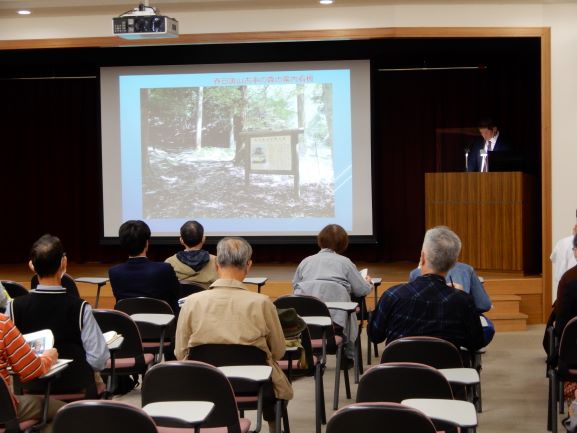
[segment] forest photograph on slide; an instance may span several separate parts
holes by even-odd
[[[333,128],[333,83],[313,83],[302,79],[273,83],[177,87],[148,87],[140,89],[140,111],[142,183],[142,216],[146,219],[187,218],[193,215],[197,219],[335,217],[335,182]],[[291,131],[296,141],[277,136],[284,131]],[[248,138],[252,132],[260,136],[254,146]],[[261,167],[257,172],[245,172],[249,167]],[[299,161],[291,162],[292,155]]]

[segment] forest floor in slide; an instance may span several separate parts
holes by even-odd
[[[243,166],[236,166],[233,161],[200,161],[175,163],[160,159],[155,160],[151,158],[151,168],[143,171],[143,217],[149,219],[174,218],[285,218],[308,217],[334,217],[334,189],[332,180],[315,183],[305,183],[300,185],[300,195],[295,194],[293,175],[251,174],[248,185],[245,182],[245,171]]]

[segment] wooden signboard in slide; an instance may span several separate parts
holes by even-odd
[[[540,238],[535,204],[535,182],[532,176],[519,172],[496,172],[492,173],[425,173],[425,211],[426,227],[430,228],[439,225],[447,225],[459,235],[463,244],[460,260],[482,270],[516,271],[531,272],[535,265],[535,242]]]

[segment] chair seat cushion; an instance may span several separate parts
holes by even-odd
[[[133,358],[119,358],[115,359],[115,368],[130,368],[136,366],[136,359],[132,357]],[[145,363],[147,364],[151,363],[154,359],[154,354],[146,353],[145,352],[144,357]],[[109,370],[111,367],[111,363],[110,358],[107,362],[106,366]]]
[[[160,342],[158,341],[153,341],[149,342],[142,342],[143,349],[144,348],[159,348],[160,344]],[[171,344],[171,342],[166,342],[166,340],[163,344],[163,347],[169,347]]]

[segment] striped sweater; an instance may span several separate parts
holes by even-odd
[[[16,328],[11,320],[4,315],[0,313],[0,375],[7,384],[11,384],[10,374],[7,367],[10,367],[13,373],[18,375],[22,382],[27,382],[44,374],[50,369],[52,362],[48,356],[37,356],[26,342],[20,331]]]

